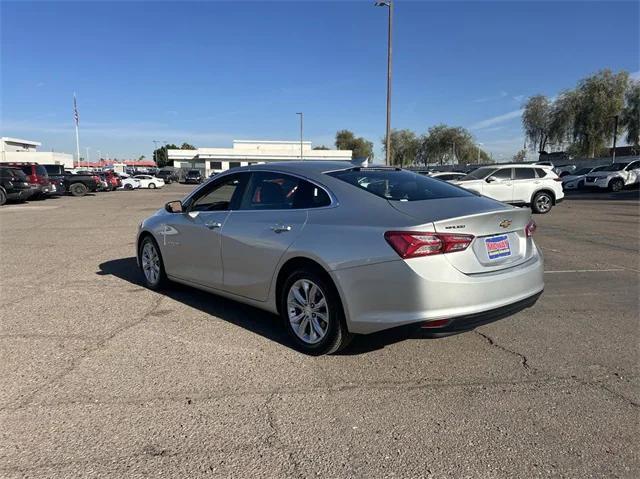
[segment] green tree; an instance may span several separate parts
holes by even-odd
[[[390,159],[392,165],[397,165],[402,167],[411,165],[415,163],[418,152],[421,146],[421,139],[412,131],[407,129],[399,130],[391,130],[391,152]],[[385,151],[385,158],[386,156],[386,138],[382,138],[383,151]]]
[[[336,133],[335,145],[337,149],[341,149],[352,150],[353,158],[367,158],[371,160],[374,156],[373,149],[373,143],[361,137],[357,137],[349,130],[341,130]]]
[[[625,95],[625,106],[622,111],[621,118],[621,125],[626,131],[626,142],[630,145],[639,146],[640,140],[640,81],[632,81]]]
[[[321,146],[317,146],[313,147],[313,150],[329,150],[329,148],[324,145],[319,145]]]
[[[196,147],[192,145],[185,142],[183,142],[183,143],[180,148],[180,149],[185,150],[195,150],[196,148]]]
[[[620,113],[624,106],[625,94],[629,81],[628,72],[613,73],[609,70],[604,70],[596,74],[580,81],[576,89],[577,103],[573,128],[573,142],[576,146],[575,150],[580,154],[592,157],[601,152],[606,150],[606,146],[612,138],[612,117]]]
[[[489,155],[478,147],[469,131],[461,127],[451,127],[444,124],[440,124],[429,128],[427,134],[422,137],[421,145],[417,157],[418,161],[427,164],[438,164],[453,163],[456,161],[461,164],[485,163],[489,161]]]
[[[138,159],[138,161],[141,161],[145,159],[145,155],[141,155]]]
[[[185,142],[179,147],[174,144],[167,144],[153,151],[153,158],[155,159],[157,166],[161,168],[165,166],[171,166],[173,161],[168,159],[168,149],[196,150],[197,148],[194,146]]]
[[[548,98],[543,95],[535,95],[529,99],[525,105],[522,117],[522,122],[526,138],[531,146],[531,148],[536,148],[540,152],[544,150],[549,138],[549,128],[551,121],[551,114],[552,106]]]
[[[521,149],[513,156],[512,161],[516,163],[524,162],[526,158],[526,151],[525,149]]]

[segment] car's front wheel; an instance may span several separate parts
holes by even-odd
[[[545,192],[538,192],[534,197],[531,206],[534,213],[540,214],[544,214],[548,213],[551,209],[553,204],[553,200],[550,194]]]
[[[610,181],[609,186],[609,190],[613,192],[617,192],[621,191],[624,187],[624,181],[619,178],[615,178]]]
[[[151,236],[146,236],[141,242],[139,251],[140,265],[144,277],[145,285],[151,289],[158,290],[166,286],[167,280],[161,254],[156,242]]]
[[[342,305],[338,294],[332,283],[323,276],[311,271],[298,270],[291,273],[285,281],[281,292],[280,303],[280,313],[285,323],[288,332],[298,350],[311,355],[331,354],[339,351],[349,344],[351,336],[346,327]]]
[[[88,191],[88,188],[82,183],[75,183],[70,186],[69,190],[72,195],[76,197],[80,197],[86,195]]]
[[[156,184],[154,183],[150,183],[148,186],[149,189],[154,189],[156,188]]]

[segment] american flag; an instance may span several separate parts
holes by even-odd
[[[76,96],[74,93],[74,117],[76,125],[77,127],[79,124],[79,116],[77,106]]]

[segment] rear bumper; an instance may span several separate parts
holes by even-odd
[[[332,271],[331,275],[340,293],[349,330],[354,333],[366,334],[398,326],[442,319],[450,320],[446,325],[468,322],[468,318],[486,314],[493,315],[495,311],[505,310],[540,294],[544,288],[544,268],[542,255],[537,253],[526,263],[491,274],[469,275],[459,271],[442,255],[430,257],[427,261],[393,261]]]

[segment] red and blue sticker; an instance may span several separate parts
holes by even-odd
[[[489,259],[496,259],[512,255],[507,235],[502,235],[484,239]]]

